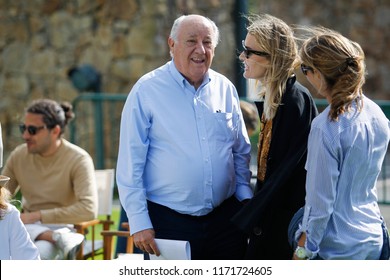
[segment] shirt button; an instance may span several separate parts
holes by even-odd
[[[262,233],[262,229],[260,227],[256,227],[253,229],[253,233],[257,236],[260,236]]]

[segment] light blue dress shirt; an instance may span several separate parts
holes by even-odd
[[[340,116],[338,121],[330,121],[328,114],[330,110],[329,106],[313,121],[308,144],[306,195],[305,209],[302,224],[295,237],[306,231],[307,238],[305,248],[325,259],[378,259],[381,251],[383,242],[379,207],[377,203],[377,196],[376,183],[387,149],[390,136],[388,120],[378,105],[364,96],[363,101],[363,108],[361,112],[356,111],[356,102],[350,112]]]
[[[152,227],[148,214],[146,200],[166,206],[180,213],[198,216],[207,214],[233,194],[240,200],[252,198],[252,190],[249,184],[251,175],[249,167],[251,147],[239,105],[239,98],[233,84],[224,76],[210,69],[197,91],[178,71],[172,61],[143,76],[133,87],[125,103],[122,114],[116,178],[121,202],[125,209],[130,223],[131,234]]]

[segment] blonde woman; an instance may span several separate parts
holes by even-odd
[[[243,41],[243,50],[239,57],[244,66],[244,78],[253,79],[260,85],[261,90],[259,94],[260,102],[256,102],[261,123],[258,147],[258,160],[257,183],[254,197],[234,218],[235,223],[242,229],[248,231],[250,236],[246,259],[291,259],[292,250],[288,242],[287,230],[290,219],[299,208],[304,205],[306,173],[304,167],[306,156],[307,140],[312,119],[317,115],[317,109],[310,93],[307,89],[297,82],[294,73],[299,64],[298,49],[291,28],[283,21],[270,15],[248,16],[249,23],[246,37]]]
[[[365,55],[359,44],[348,39],[335,31],[323,28],[315,28],[313,36],[304,42],[300,52],[302,60],[301,68],[307,79],[321,95],[325,97],[329,105],[313,122],[309,138],[307,162],[306,200],[302,222],[295,235],[298,242],[298,246],[293,256],[294,259],[377,259],[388,258],[388,239],[377,201],[376,183],[387,149],[390,137],[389,121],[378,105],[364,95],[362,87],[365,81]]]

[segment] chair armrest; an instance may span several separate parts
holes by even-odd
[[[112,252],[113,248],[112,246],[113,241],[113,237],[127,237],[127,240],[126,253],[133,253],[133,247],[134,245],[133,236],[130,236],[130,232],[128,231],[114,231],[110,230],[106,231],[104,230],[100,232],[103,237],[103,256],[104,260],[108,260],[112,259]]]
[[[130,237],[130,232],[128,231],[114,231],[108,230],[110,231],[101,231],[101,235],[104,237],[108,236],[111,237],[115,236],[122,237],[129,237],[130,239],[131,235]]]
[[[110,220],[100,220],[101,225],[102,223],[103,230],[105,230],[105,231],[110,229],[110,226],[114,224],[114,221]]]
[[[74,224],[74,227],[78,233],[85,234],[85,229],[91,226],[92,226],[96,225],[100,223],[100,220],[98,219],[93,219],[95,220],[85,221],[77,223]]]
[[[125,230],[129,231],[129,223],[127,222],[122,222],[121,224],[121,228]]]

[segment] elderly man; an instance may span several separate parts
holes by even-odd
[[[229,219],[242,207],[242,202],[252,197],[252,191],[249,184],[251,174],[249,169],[250,153],[250,144],[241,112],[239,99],[234,85],[224,76],[210,69],[219,37],[219,31],[214,22],[200,15],[180,16],[174,23],[168,41],[172,60],[159,68],[143,76],[132,88],[122,112],[119,152],[117,166],[117,180],[121,203],[126,210],[136,247],[150,254],[161,254],[154,238],[184,240],[191,242],[191,259],[242,259],[246,248],[247,237],[232,224]]]

